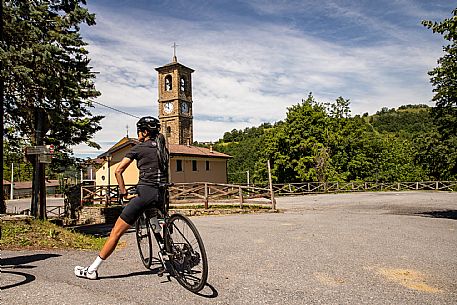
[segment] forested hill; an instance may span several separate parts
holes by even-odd
[[[407,106],[402,106],[397,109],[393,108],[391,109],[383,108],[374,115],[368,117],[368,122],[372,124],[377,131],[382,132],[398,132],[403,131],[411,134],[420,133],[425,133],[432,130],[437,127],[433,124],[433,120],[430,112],[431,108],[426,105],[405,105]]]
[[[310,94],[307,99],[289,108],[285,119],[274,124],[265,123],[260,126],[226,132],[223,137],[214,144],[215,149],[233,156],[228,165],[229,182],[246,184],[249,171],[250,183],[263,183],[267,181],[266,161],[271,159],[273,180],[277,183],[315,181],[383,181],[387,182],[400,181],[453,180],[457,178],[456,166],[451,153],[453,148],[441,141],[432,117],[432,108],[425,105],[408,105],[393,109],[383,108],[373,115],[351,116],[349,101],[340,97],[333,103],[320,103]]]

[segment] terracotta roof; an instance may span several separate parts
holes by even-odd
[[[186,145],[170,144],[169,146],[170,156],[177,155],[182,155],[201,156],[206,157],[227,158],[231,158],[231,156],[223,153],[218,152],[214,150],[211,151],[209,148],[199,147],[190,145]],[[98,156],[98,158],[102,158],[106,157],[115,153],[119,150],[129,145],[133,146],[139,143],[138,139],[124,137],[117,143],[104,153]]]
[[[104,153],[98,156],[97,158],[104,158],[127,146],[131,145],[132,146],[137,144],[140,142],[136,139],[132,138],[128,138],[124,137],[118,142]]]
[[[11,184],[10,181],[4,180],[3,178],[3,185],[10,185]]]
[[[192,146],[173,144],[169,144],[170,155],[188,155],[199,156],[210,157],[227,158],[231,158],[231,156],[223,153],[218,152],[214,150],[211,151],[210,149],[202,147]]]

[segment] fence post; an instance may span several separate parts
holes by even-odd
[[[420,189],[419,188],[419,182],[416,182],[416,190]]]
[[[435,183],[435,190],[438,190],[439,188],[439,183],[437,180]]]
[[[208,185],[206,182],[204,185],[204,197],[205,203],[204,201],[205,209],[208,209]]]
[[[80,203],[82,206],[83,202],[84,194],[83,186],[81,183],[80,188]]]
[[[268,160],[267,163],[268,169],[269,183],[270,189],[270,193],[272,205],[272,209],[275,210],[276,210],[276,202],[274,196],[274,192],[272,183],[271,170],[270,160]]]
[[[240,207],[242,210],[243,206],[243,192],[241,186],[239,186],[239,197]]]
[[[400,183],[397,183],[397,191],[400,191]]]

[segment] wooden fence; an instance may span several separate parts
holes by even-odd
[[[169,188],[170,196],[170,202],[174,204],[193,203],[203,203],[207,209],[209,202],[219,202],[228,201],[232,204],[235,199],[241,206],[245,203],[256,203],[271,204],[273,199],[269,188],[228,184],[206,183],[177,183]],[[118,186],[91,186],[81,186],[81,204],[103,204],[107,205],[119,203],[119,191]],[[126,185],[127,189],[133,185]]]
[[[170,200],[172,204],[195,203],[203,203],[206,209],[210,202],[238,202],[241,206],[245,203],[259,203],[272,204],[275,194],[280,196],[325,193],[357,192],[376,191],[397,191],[420,190],[449,191],[457,191],[457,181],[428,181],[424,182],[396,182],[392,183],[370,182],[316,182],[273,184],[273,195],[269,187],[262,186],[207,183],[177,183],[169,188],[170,194]],[[118,186],[91,186],[81,186],[80,190],[81,196],[81,204],[102,204],[107,205],[119,203],[119,193]],[[127,188],[134,186],[128,184]]]
[[[394,182],[390,183],[382,182],[317,182],[295,183],[273,184],[274,193],[281,196],[288,195],[295,195],[317,193],[328,193],[351,192],[382,191],[397,191],[420,190],[449,191],[457,191],[457,181],[428,181],[424,182]]]
[[[172,203],[195,202],[203,202],[207,206],[210,201],[237,200],[241,207],[244,203],[255,202],[259,202],[271,204],[272,200],[271,196],[270,189],[266,188],[229,184],[205,183],[178,183],[170,188],[170,200]]]
[[[81,195],[81,204],[102,204],[109,205],[114,203],[118,203],[119,197],[119,189],[117,185],[113,185],[109,186],[105,185],[100,186],[92,185],[81,185],[80,191]]]

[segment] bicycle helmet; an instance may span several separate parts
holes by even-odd
[[[157,134],[160,130],[160,121],[157,119],[151,116],[146,116],[148,117],[143,117],[138,121],[136,125],[137,127],[137,132],[141,131],[145,131],[145,130],[152,134]]]

